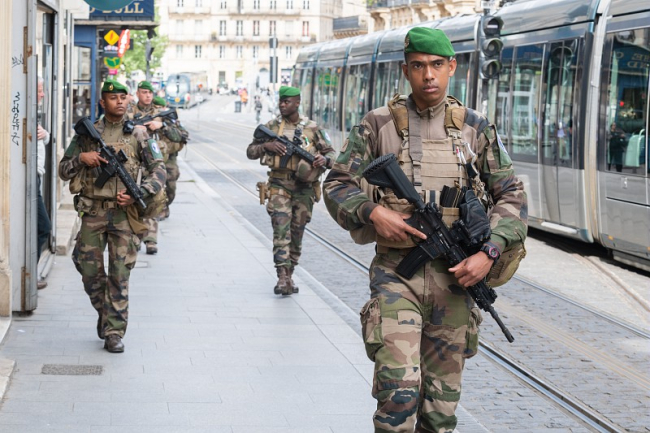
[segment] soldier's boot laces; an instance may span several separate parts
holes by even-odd
[[[292,268],[289,268],[289,277],[292,288],[293,293],[299,293],[299,288],[295,283],[292,277],[294,272],[294,267],[290,267]]]
[[[119,353],[124,352],[124,345],[120,336],[115,334],[113,334],[106,336],[104,347],[108,352],[115,353]]]

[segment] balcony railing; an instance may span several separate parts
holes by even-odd
[[[369,4],[367,9],[369,10],[381,8],[386,8],[401,7],[410,5],[415,4],[421,4],[438,3],[438,0],[375,0]]]
[[[360,31],[367,30],[368,26],[366,21],[359,16],[349,16],[351,17],[335,18],[333,21],[333,32],[356,31]]]

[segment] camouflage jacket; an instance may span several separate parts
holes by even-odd
[[[398,132],[388,107],[384,106],[370,112],[362,120],[360,124],[352,129],[332,169],[324,182],[324,199],[329,212],[341,227],[347,230],[353,230],[371,223],[369,218],[370,214],[378,204],[372,201],[365,193],[361,185],[362,173],[369,164],[378,157],[390,153],[399,154],[403,140]],[[497,134],[496,129],[484,116],[473,110],[467,109],[464,124],[461,130],[462,140],[467,142],[478,156],[477,167],[494,204],[490,214],[490,220],[492,232],[491,239],[501,251],[513,244],[525,241],[527,229],[527,200],[522,183],[515,175],[511,161]],[[419,111],[421,122],[422,137],[434,139],[447,138],[447,133],[444,126],[444,114],[452,100],[445,100],[440,105]]]
[[[154,195],[164,187],[166,180],[166,172],[162,157],[155,141],[149,138],[148,133],[137,127],[132,134],[137,141],[139,152],[136,156],[144,170],[144,175],[140,187],[150,195]],[[98,151],[98,144],[87,138],[75,135],[72,140],[59,164],[58,172],[61,179],[65,181],[71,180],[78,176],[83,176],[83,172],[87,167],[80,160],[81,152]],[[123,121],[114,124],[103,118],[95,122],[94,126],[105,141],[111,129],[114,136],[125,135],[121,132]],[[84,195],[83,188],[79,194]]]
[[[148,133],[159,141],[163,141],[165,143],[160,147],[166,157],[167,155],[177,153],[182,146],[183,138],[182,132],[178,126],[169,120],[157,119],[163,121],[163,126],[161,129],[154,131],[147,129]],[[165,110],[165,108],[152,104],[145,107],[141,107],[137,104],[133,106],[132,110],[127,112],[130,119],[134,119],[139,113],[143,116],[149,115],[154,117],[160,112]]]

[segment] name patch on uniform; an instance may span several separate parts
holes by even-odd
[[[152,139],[149,139],[148,142],[149,142],[149,146],[153,155],[155,159],[162,159],[163,157],[162,153],[156,141]]]

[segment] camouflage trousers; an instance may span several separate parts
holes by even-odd
[[[130,272],[136,263],[139,240],[130,227],[125,210],[120,209],[100,209],[96,215],[84,214],[81,220],[81,226],[72,255],[72,259],[76,268],[81,275],[85,291],[88,295],[93,306],[102,316],[105,335],[117,334],[122,338],[126,332],[128,316],[128,293]],[[108,276],[104,264],[104,251],[108,244]]]
[[[142,241],[146,243],[150,242],[157,243],[158,235],[158,220],[155,218],[147,218],[143,219],[143,223],[147,226],[147,230],[141,234]]]
[[[409,281],[398,275],[394,270],[409,250],[390,249],[386,254],[376,254],[370,269],[371,298],[361,310],[361,321],[367,354],[375,363],[372,395],[379,401],[373,419],[375,432],[421,432],[452,433],[457,423],[455,412],[460,399],[462,374],[465,360],[475,355],[478,349],[478,328],[482,319],[469,294],[447,270],[448,266],[440,260],[426,263]]]
[[[306,224],[311,220],[314,201],[314,191],[310,184],[309,188],[298,189],[290,192],[284,189],[273,189],[267,204],[266,209],[271,218],[273,230],[273,255],[275,267],[295,267],[298,263],[301,254],[302,240]]]
[[[176,153],[169,156],[169,159],[165,163],[167,175],[166,187],[166,191],[168,199],[167,206],[171,205],[175,198],[176,192],[177,181],[180,176],[180,173],[177,161],[177,153]]]

